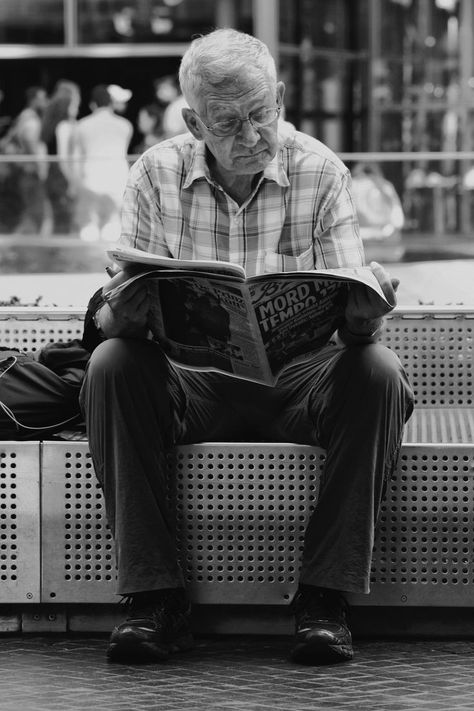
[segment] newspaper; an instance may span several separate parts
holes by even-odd
[[[149,295],[149,327],[152,335],[161,345],[168,358],[178,366],[195,370],[213,370],[272,386],[284,368],[308,357],[325,345],[343,321],[350,284],[361,284],[373,290],[382,301],[385,313],[392,309],[371,269],[367,267],[262,274],[248,278],[240,265],[219,261],[181,260],[153,255],[136,249],[117,246],[108,251],[108,256],[131,277],[106,293],[111,297],[138,280],[145,280]]]

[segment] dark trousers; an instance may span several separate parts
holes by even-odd
[[[395,468],[405,423],[412,411],[413,395],[397,356],[384,346],[374,344],[343,349],[330,344],[309,361],[287,369],[273,388],[213,373],[200,373],[174,368],[167,361],[157,343],[127,339],[108,339],[92,353],[80,395],[96,474],[103,487],[108,520],[116,542],[119,594],[183,586],[165,494],[166,478],[165,451],[174,444],[208,441],[288,441],[325,447],[327,455],[320,497],[307,527],[300,582],[351,592],[368,592],[374,531],[385,484]]]

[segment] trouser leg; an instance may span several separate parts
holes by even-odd
[[[368,592],[374,532],[385,484],[394,470],[401,444],[404,424],[412,411],[413,396],[398,358],[388,349],[379,345],[343,349],[321,368],[313,384],[308,402],[310,418],[314,424],[317,440],[326,450],[327,455],[318,502],[307,526],[300,582],[351,592]]]
[[[198,373],[182,370],[176,371],[166,360],[157,344],[138,340],[110,339],[100,345],[91,356],[81,392],[81,403],[87,424],[89,444],[97,477],[103,488],[107,518],[115,540],[118,571],[118,592],[124,595],[142,591],[183,586],[183,578],[178,562],[172,519],[175,513],[167,507],[167,468],[164,453],[175,443],[225,438],[232,432],[237,436],[243,434],[241,413],[232,407],[232,401],[246,391],[246,383],[213,373]]]
[[[174,416],[172,386],[169,382],[167,362],[155,343],[130,339],[111,339],[100,345],[91,356],[81,393],[81,403],[85,416],[91,452],[96,474],[103,488],[107,518],[115,540],[118,571],[118,593],[124,594],[183,585],[182,573],[178,565],[173,527],[166,504],[167,470],[165,454],[173,440]]]

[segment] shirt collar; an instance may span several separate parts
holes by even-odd
[[[196,141],[194,150],[183,186],[184,189],[189,187],[194,181],[201,178],[204,178],[213,183],[206,159],[206,149],[204,141]],[[283,165],[281,143],[274,157],[266,167],[263,173],[263,179],[275,182],[282,187],[289,187],[289,180]]]

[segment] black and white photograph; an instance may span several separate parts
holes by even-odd
[[[474,705],[474,0],[0,0],[0,711],[465,711]]]

